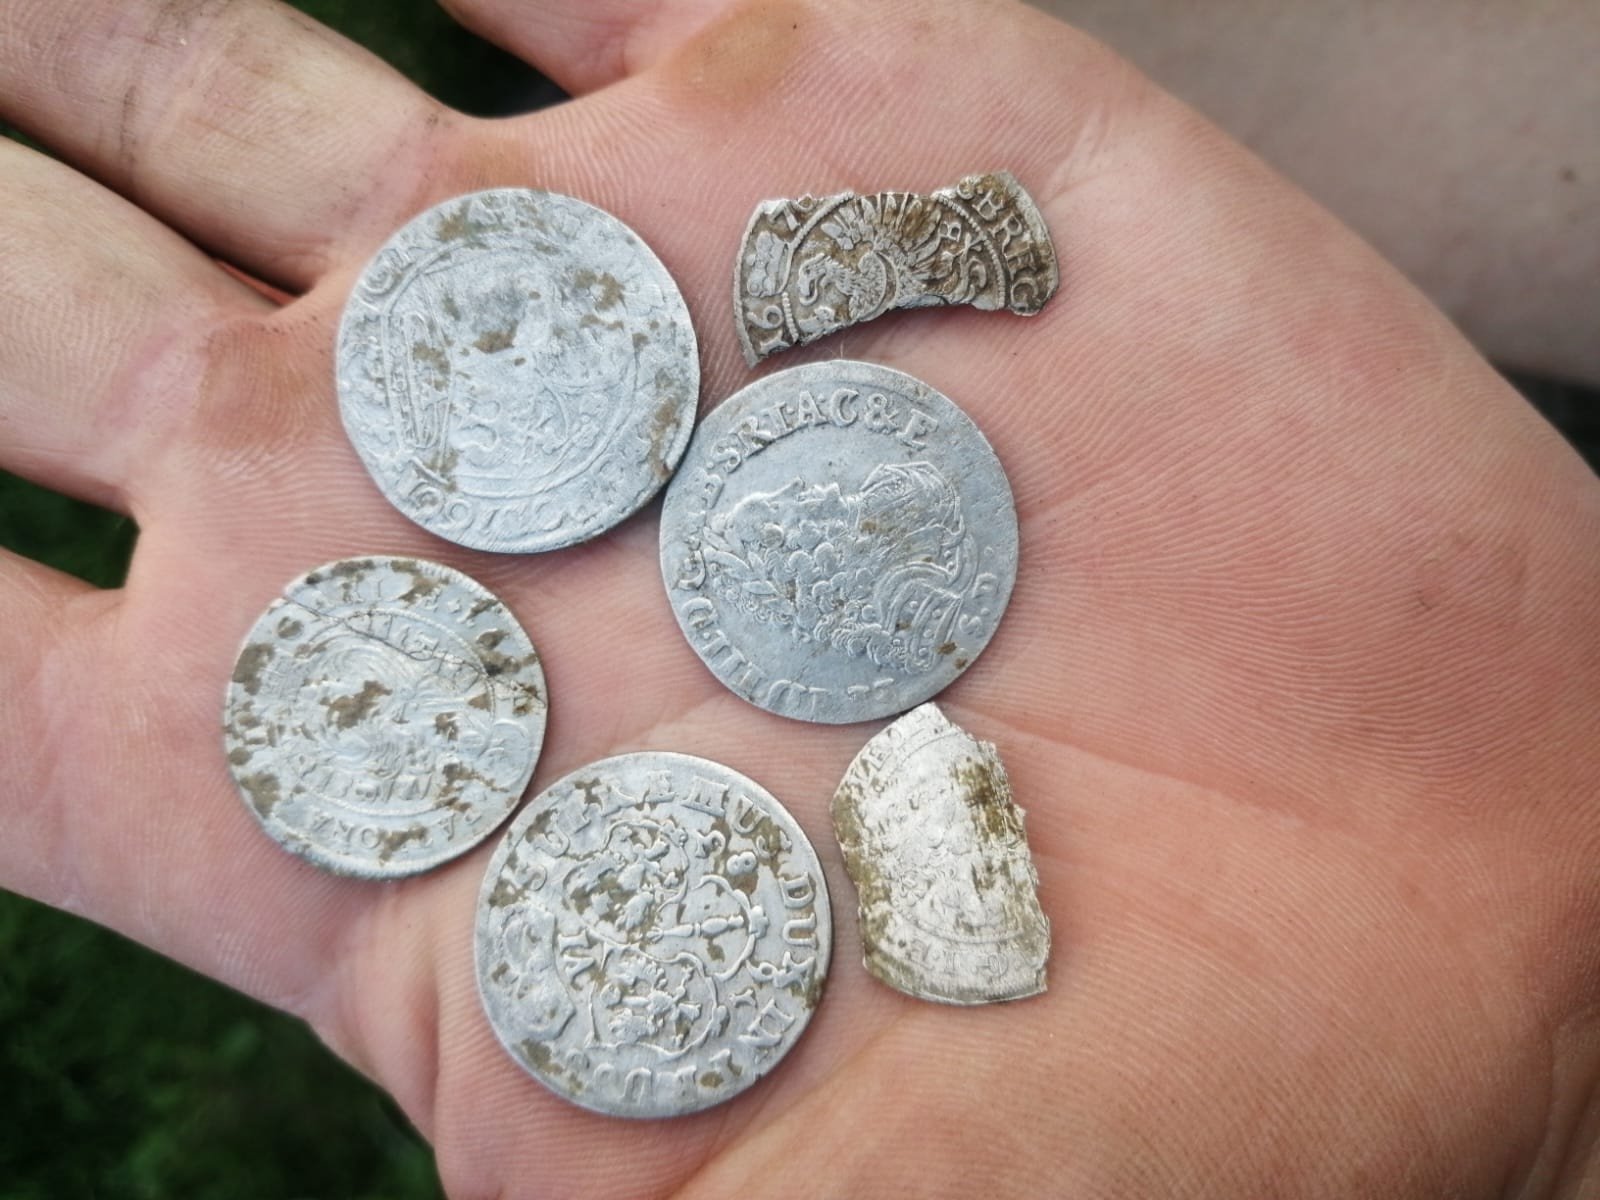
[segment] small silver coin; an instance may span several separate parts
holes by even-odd
[[[661,533],[661,566],[672,607],[688,640],[712,672],[743,699],[782,716],[827,723],[863,721],[903,711],[935,695],[959,675],[989,642],[1009,599],[1017,570],[1018,530],[1011,490],[997,456],[972,421],[947,397],[909,375],[873,364],[838,359],[774,373],[736,393],[705,418],[665,498]]]
[[[547,708],[544,675],[530,639],[502,603],[473,580],[446,566],[408,558],[376,557],[341,560],[319,568],[290,583],[250,630],[230,680],[224,710],[224,744],[230,769],[248,807],[269,835],[294,853],[332,872],[375,880],[410,875],[433,868],[475,846],[508,816],[531,777],[542,744]]]
[[[826,886],[816,855],[798,824],[768,792],[728,767],[679,753],[641,752],[602,760],[558,780],[527,805],[496,848],[480,893],[476,921],[476,966],[480,992],[493,1029],[510,1054],[540,1082],[576,1105],[620,1117],[663,1117],[691,1113],[730,1099],[762,1078],[795,1045],[820,999],[831,951],[831,918]]]
[[[342,418],[352,442],[384,495],[408,518],[450,541],[488,551],[529,552],[555,549],[594,537],[642,507],[670,477],[691,434],[700,383],[696,344],[684,299],[663,265],[636,234],[610,214],[576,199],[555,193],[507,188],[456,197],[420,215],[397,232],[364,270],[346,305],[337,344],[337,382]]]
[[[747,360],[752,367],[768,355],[809,342],[896,309],[956,305],[1034,316],[1060,285],[1056,253],[1040,210],[1014,177],[1005,171],[967,176],[954,185],[925,194],[897,191],[763,201],[747,225],[735,265],[734,294],[735,325]]]
[[[1043,992],[1051,932],[1036,895],[1037,880],[1023,826],[1023,811],[1015,805],[1006,772],[994,745],[974,739],[930,702],[906,714],[873,737],[850,764],[832,802],[832,816],[847,870],[857,888],[865,967],[875,977],[912,997],[967,1006],[1022,998]]]

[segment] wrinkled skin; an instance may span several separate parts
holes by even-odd
[[[1575,1195],[1593,1183],[1600,836],[1594,765],[1600,738],[1600,485],[1436,312],[1333,219],[1109,53],[1044,16],[1003,3],[453,0],[462,18],[588,97],[554,111],[492,124],[444,112],[367,56],[261,0],[10,0],[0,8],[0,110],[84,171],[0,145],[0,465],[135,514],[143,532],[125,589],[99,593],[13,557],[0,558],[1,882],[101,921],[310,1021],[335,1049],[389,1088],[433,1143],[454,1197],[1014,1195],[1256,1197]],[[454,549],[413,527],[383,502],[340,431],[330,353],[342,298],[367,255],[405,218],[450,194],[498,184],[549,186],[601,205],[635,226],[681,281],[702,337],[707,405],[746,381],[727,301],[731,256],[752,203],[767,196],[940,185],[1003,166],[1039,200],[1064,261],[1062,293],[1033,320],[958,310],[895,315],[783,359],[856,356],[915,372],[968,409],[1009,467],[1023,530],[1019,586],[995,642],[941,701],[952,718],[1002,748],[1028,827],[1056,943],[1048,995],[1013,1005],[962,1012],[903,998],[866,978],[826,806],[836,780],[873,727],[814,728],[757,712],[715,684],[677,630],[660,589],[653,508],[593,544],[539,558],[500,558]],[[704,754],[752,775],[785,801],[822,851],[840,914],[833,978],[811,1030],[774,1076],[725,1107],[666,1124],[609,1121],[563,1104],[522,1073],[496,1044],[474,994],[469,929],[487,847],[430,876],[381,887],[323,876],[273,846],[234,795],[219,746],[219,700],[242,634],[283,583],[311,565],[352,553],[418,553],[466,570],[510,602],[542,649],[554,707],[536,787],[598,756],[649,747]],[[296,296],[282,305],[227,274],[191,242]]]

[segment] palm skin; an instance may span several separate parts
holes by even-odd
[[[552,3],[456,0],[463,17],[588,96],[551,112],[493,125],[437,111],[373,64],[274,8],[95,2],[67,24],[40,0],[16,3],[0,60],[0,109],[164,221],[298,298],[280,306],[237,282],[129,203],[42,157],[7,148],[0,189],[17,253],[0,266],[0,324],[16,351],[0,369],[0,464],[135,512],[143,532],[125,590],[93,593],[14,558],[0,559],[0,660],[15,683],[0,699],[5,884],[100,920],[310,1021],[332,1046],[391,1090],[432,1142],[452,1196],[1462,1196],[1580,1194],[1591,1168],[1600,839],[1592,766],[1600,734],[1600,486],[1422,299],[1326,214],[1106,52],[1046,18],[1001,3]],[[1033,320],[955,311],[893,315],[776,364],[848,355],[914,372],[966,407],[994,444],[1016,491],[1023,550],[1015,598],[993,644],[940,702],[953,719],[1001,745],[1027,824],[1056,943],[1047,996],[968,1012],[911,1001],[867,979],[826,805],[843,768],[875,726],[813,727],[755,711],[713,681],[678,631],[661,592],[653,508],[590,545],[530,559],[465,552],[417,530],[382,501],[341,431],[331,385],[333,330],[355,272],[394,226],[440,198],[489,185],[546,186],[600,204],[637,228],[681,283],[699,328],[707,407],[747,380],[727,307],[731,255],[751,206],[767,196],[936,186],[993,167],[1012,170],[1040,203],[1063,259],[1062,293]],[[785,801],[820,849],[836,906],[834,970],[812,1028],[774,1075],[727,1106],[671,1122],[616,1122],[566,1106],[524,1075],[495,1043],[474,991],[470,929],[487,846],[429,876],[384,886],[332,879],[282,854],[234,797],[219,744],[219,700],[243,632],[285,581],[317,563],[358,552],[419,554],[467,571],[509,602],[541,648],[554,707],[535,788],[597,757],[642,748],[700,753],[751,775]],[[272,138],[274,114],[304,131],[292,154]],[[93,107],[108,75],[143,83]]]

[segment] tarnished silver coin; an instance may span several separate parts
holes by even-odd
[[[659,260],[633,231],[600,209],[565,195],[507,187],[458,197],[423,213],[395,234],[362,273],[346,305],[336,348],[340,409],[349,437],[384,495],[410,519],[450,541],[489,551],[541,552],[585,540],[613,526],[645,504],[672,474],[690,435],[699,391],[696,343],[683,297]]]
[[[1060,280],[1057,257],[1042,215],[1032,199],[1009,172],[969,175],[954,185],[925,194],[897,191],[765,201],[751,215],[735,265],[734,302],[737,330],[747,360],[752,367],[764,357],[901,308],[960,305],[1033,316],[1056,291]]]
[[[476,965],[481,996],[496,1035],[516,1060],[551,1090],[582,1107],[622,1117],[664,1117],[698,1111],[741,1093],[774,1067],[797,1041],[821,997],[831,949],[831,918],[825,882],[812,847],[795,821],[769,793],[728,767],[686,755],[646,751],[602,760],[560,779],[529,803],[507,832],[492,858],[477,904]]]
[[[290,583],[250,630],[227,688],[223,739],[230,769],[250,810],[273,838],[294,853],[335,873],[375,879],[412,875],[441,864],[481,841],[510,813],[530,779],[542,743],[547,707],[543,672],[530,639],[502,603],[473,580],[446,566],[409,558],[375,557],[342,560],[319,568]]]
[[[1036,896],[1037,881],[1018,808],[995,746],[971,737],[930,702],[907,714],[873,737],[851,763],[835,795],[831,811],[848,872],[857,888],[865,967],[874,977],[916,998],[967,1005],[1023,998],[1043,992],[1051,933]]]
[[[713,674],[744,699],[779,715],[832,724],[859,721],[901,712],[937,694],[968,666],[992,637],[1014,585],[1019,535],[1011,490],[995,453],[969,417],[935,389],[901,372],[862,362],[835,360],[774,373],[736,393],[706,417],[667,493],[662,517],[661,562],[669,597],[680,626]]]

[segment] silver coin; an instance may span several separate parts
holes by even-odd
[[[635,233],[603,210],[557,193],[506,188],[454,198],[420,215],[395,234],[362,273],[346,305],[337,345],[337,380],[342,420],[357,451],[383,493],[402,513],[437,535],[473,548],[509,552],[546,551],[585,540],[615,525],[646,503],[670,477],[691,434],[699,383],[696,343],[684,300],[663,265]]]
[[[751,367],[768,355],[809,342],[894,309],[956,305],[1034,316],[1060,285],[1057,258],[1041,211],[1015,178],[1006,171],[967,176],[954,185],[925,194],[892,190],[864,196],[853,193],[766,201],[757,206],[747,226],[735,266],[734,301],[737,333]]]
[[[769,793],[726,766],[680,754],[648,752],[612,757],[576,771],[546,789],[521,812],[494,853],[480,894],[476,920],[476,965],[480,992],[493,1029],[510,1054],[543,1084],[574,1104],[613,1116],[660,1117],[696,1112],[737,1095],[771,1070],[795,1044],[820,999],[831,951],[831,911],[818,859],[800,827]]]
[[[1022,809],[1015,805],[1006,772],[994,745],[971,737],[930,702],[906,714],[873,737],[850,764],[832,802],[833,821],[849,875],[857,887],[864,965],[873,976],[912,997],[970,1006],[1043,993],[1051,931],[1036,896],[1037,879],[1024,832]]]
[[[900,712],[936,695],[971,663],[990,640],[1012,592],[1019,534],[1010,487],[997,456],[972,421],[944,395],[906,374],[868,363],[835,360],[773,373],[732,396],[704,419],[667,494],[662,516],[661,562],[669,597],[682,630],[711,671],[740,697],[779,715],[826,723],[861,721]]]
[[[475,581],[446,566],[408,558],[374,557],[342,560],[319,568],[290,583],[250,630],[227,688],[223,741],[230,769],[247,805],[269,835],[289,850],[332,872],[373,880],[423,872],[462,853],[486,837],[510,813],[530,778],[542,744],[547,708],[544,675],[530,639],[504,605]]]

